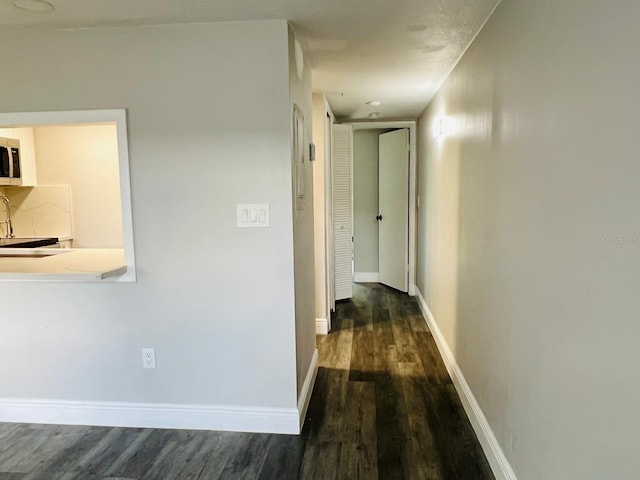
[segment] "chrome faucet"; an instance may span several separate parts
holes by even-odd
[[[0,198],[5,205],[6,217],[6,221],[0,221],[0,224],[6,224],[6,233],[5,238],[12,238],[15,236],[13,230],[11,219],[10,206],[9,200],[4,193],[0,193]]]

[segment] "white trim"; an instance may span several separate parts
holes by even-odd
[[[409,230],[408,235],[409,239],[408,266],[408,293],[411,297],[416,295],[416,269],[417,247],[417,188],[417,127],[416,122],[412,122],[409,127],[410,143],[409,185]]]
[[[316,335],[327,335],[329,332],[329,328],[328,319],[324,318],[316,318]]]
[[[378,272],[354,272],[353,277],[353,281],[357,283],[377,283],[379,280],[379,276]]]
[[[0,422],[109,426],[126,427],[213,430],[266,433],[299,434],[299,413],[297,408],[268,408],[260,407],[178,404],[107,402],[88,402],[57,400],[19,399],[0,399]]]
[[[490,465],[497,480],[517,480],[516,476],[507,459],[471,389],[466,380],[433,315],[425,301],[420,290],[416,288],[416,295],[420,308],[442,356],[448,372],[461,399],[463,405]]]
[[[280,408],[245,406],[146,403],[80,401],[0,398],[0,422],[20,423],[109,426],[114,427],[184,429],[286,434],[300,434],[303,425],[315,382],[318,368],[318,353],[317,348],[314,353],[298,399],[297,408]]]
[[[333,244],[332,227],[332,186],[331,182],[332,142],[332,126],[335,121],[335,117],[328,102],[325,94],[323,92],[323,104],[324,108],[323,112],[324,152],[324,192],[325,208],[324,212],[325,230],[325,270],[326,296],[325,300],[327,320],[327,331],[331,330],[331,313],[335,308],[332,257],[331,253]]]
[[[325,162],[324,166],[325,208],[325,248],[326,275],[327,287],[327,314],[328,326],[327,330],[331,329],[331,312],[335,310],[335,278],[333,264],[333,224],[332,165],[333,159],[332,155],[333,139],[333,131],[332,127],[335,122],[335,117],[325,95],[323,93],[324,115],[324,120]]]
[[[391,121],[369,122],[349,122],[348,124],[353,126],[354,130],[389,128],[408,128],[410,139],[409,188],[409,208],[408,231],[409,244],[408,247],[408,294],[412,296],[416,295],[416,267],[417,231],[416,224],[417,220],[416,211],[417,183],[417,128],[416,121]]]
[[[65,111],[31,112],[0,113],[0,127],[5,128],[44,125],[54,125],[67,124],[76,125],[111,122],[115,123],[118,147],[118,152],[120,187],[124,252],[127,271],[122,275],[101,280],[105,282],[136,282],[136,273],[134,248],[133,224],[127,131],[126,114],[126,109],[110,109],[106,110],[83,110]]]
[[[303,427],[307,411],[313,390],[318,369],[318,350],[315,348],[312,358],[298,401],[299,425],[299,429],[297,433],[301,432]]]

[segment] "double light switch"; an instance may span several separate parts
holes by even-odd
[[[237,204],[237,226],[240,228],[263,228],[270,226],[269,204]]]

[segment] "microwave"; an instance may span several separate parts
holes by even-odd
[[[0,185],[22,185],[20,153],[20,140],[0,137]]]

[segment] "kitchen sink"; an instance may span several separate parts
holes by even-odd
[[[13,238],[0,238],[0,248],[31,248],[44,247],[54,245],[58,242],[58,238],[54,237],[23,237],[21,238],[15,237]]]

